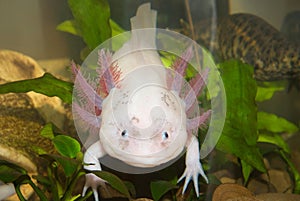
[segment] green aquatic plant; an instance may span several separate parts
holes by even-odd
[[[21,191],[20,187],[25,184],[29,184],[33,189],[41,201],[47,201],[51,200],[58,201],[83,201],[88,199],[92,195],[92,191],[89,191],[83,198],[80,193],[76,193],[75,189],[78,184],[80,178],[86,174],[82,167],[83,165],[81,147],[80,143],[75,139],[69,136],[55,132],[51,123],[47,123],[41,131],[43,137],[51,139],[57,153],[48,153],[37,146],[34,147],[37,153],[44,161],[47,165],[46,172],[30,177],[25,169],[9,162],[5,161],[0,161],[0,180],[6,183],[13,183],[17,194],[21,201],[25,201],[26,200]],[[129,190],[124,182],[116,176],[106,171],[96,172],[97,175],[106,180],[109,185],[114,188],[122,194],[129,198],[131,195]]]
[[[240,159],[240,166],[246,184],[254,170],[266,172],[263,160],[263,155],[270,151],[278,153],[288,165],[295,182],[294,192],[300,192],[300,176],[289,157],[291,152],[281,133],[294,133],[298,130],[297,126],[283,118],[279,117],[274,114],[258,111],[257,102],[270,100],[276,92],[285,88],[267,84],[260,86],[253,78],[253,67],[236,60],[231,60],[219,64],[220,74],[224,83],[227,99],[227,112],[224,129],[216,147],[218,151],[235,156]],[[32,186],[38,197],[42,200],[84,200],[91,196],[91,190],[84,198],[79,194],[73,195],[74,187],[80,177],[86,174],[82,167],[82,153],[80,143],[71,137],[54,132],[51,124],[47,124],[41,132],[44,137],[51,139],[58,154],[49,154],[37,148],[38,155],[48,162],[46,175],[35,175],[35,179],[40,183],[36,185],[28,175],[25,169],[4,161],[0,161],[0,180],[13,183],[21,200],[25,200],[20,191],[20,186],[26,183]],[[56,29],[81,37],[86,44],[86,48],[80,52],[83,60],[90,51],[107,39],[125,31],[110,19],[110,10],[106,0],[89,0],[85,1],[75,0],[69,0],[68,2],[74,18],[61,23]],[[33,91],[50,96],[57,96],[67,103],[72,103],[72,92],[73,84],[58,79],[47,72],[43,77],[15,82],[0,85],[0,94],[12,92],[21,93]],[[169,173],[168,179],[159,181],[153,180],[150,184],[151,193],[154,200],[158,200],[169,192],[174,200],[179,187],[177,180],[178,172],[172,169]],[[110,173],[103,171],[95,173],[106,181],[112,186],[128,198],[133,197],[127,183]],[[273,150],[265,150],[258,145],[262,143],[267,143],[275,145]],[[187,200],[196,200],[195,194],[192,189],[187,196]],[[217,182],[211,173],[208,178],[212,183]],[[171,62],[169,58],[165,56],[163,60],[165,64]],[[206,170],[210,171],[210,164],[203,164]],[[188,71],[188,78],[193,77],[193,71]],[[50,199],[44,192],[51,192]],[[57,176],[62,174],[64,179]],[[202,97],[204,102],[207,97]]]
[[[290,154],[287,143],[282,138],[281,133],[295,133],[300,128],[285,119],[272,114],[257,110],[257,102],[271,99],[274,93],[285,88],[274,85],[264,86],[258,86],[256,81],[253,78],[253,67],[235,60],[231,60],[220,64],[220,70],[226,91],[227,99],[227,112],[224,129],[217,146],[218,149],[233,154],[241,159],[242,171],[246,183],[253,168],[254,169],[264,172],[266,171],[262,158],[264,151],[259,148],[257,144],[264,142],[274,144],[278,149],[282,149],[286,154]]]
[[[275,145],[274,151],[281,155],[290,168],[295,184],[294,192],[299,192],[300,186],[300,175],[289,158],[290,150],[280,133],[295,133],[298,129],[298,127],[285,119],[272,114],[257,110],[256,102],[270,99],[275,92],[283,89],[282,87],[264,86],[257,86],[256,82],[253,78],[253,67],[235,60],[232,60],[219,64],[220,73],[224,83],[227,99],[227,111],[224,129],[216,147],[216,149],[225,153],[233,154],[241,160],[241,169],[246,183],[249,179],[250,175],[253,170],[266,171],[263,161],[263,155],[267,152],[259,147],[259,143],[269,143]],[[65,195],[70,198],[70,190],[79,177],[85,173],[82,166],[80,147],[79,143],[67,136],[61,135],[54,135],[47,124],[42,131],[42,135],[51,139],[59,155],[43,154],[39,156],[49,161],[48,171],[48,180],[42,177],[37,177],[41,184],[50,186],[54,194],[55,200],[61,200]],[[0,94],[12,92],[21,93],[32,91],[44,94],[48,96],[58,96],[67,103],[70,103],[72,99],[72,83],[67,82],[60,80],[49,74],[46,74],[39,78],[32,79],[13,82],[0,85]],[[26,173],[23,168],[12,165],[6,162],[2,162],[0,166],[3,170],[8,171],[4,168],[10,168],[11,176],[8,180],[6,174],[0,174],[0,180],[7,182],[13,182],[17,190],[21,184],[28,183],[33,186],[37,194],[43,197],[38,187],[35,187]],[[153,197],[156,201],[167,192],[176,190],[178,185],[174,182],[178,176],[175,171],[171,181],[152,182],[150,187]],[[64,184],[66,190],[62,190],[62,184],[59,184],[59,178],[53,178],[56,174],[59,165],[64,171],[65,176],[69,182]],[[112,183],[122,181],[112,174],[99,172],[97,175],[106,179],[112,178]],[[125,184],[111,184],[126,196],[130,195],[126,189]],[[52,90],[55,85],[57,90]]]
[[[227,102],[226,119],[222,134],[215,149],[226,154],[231,154],[238,158],[240,162],[241,170],[245,185],[249,180],[251,173],[255,170],[265,173],[266,169],[263,160],[263,155],[271,151],[277,153],[281,156],[288,166],[295,184],[294,189],[294,193],[299,193],[300,183],[300,175],[290,159],[291,152],[287,143],[283,138],[282,133],[288,133],[291,135],[299,130],[297,126],[285,119],[274,114],[257,110],[257,103],[271,99],[276,92],[284,90],[284,87],[268,83],[264,83],[264,85],[258,85],[256,80],[253,77],[253,67],[238,60],[230,60],[219,64],[219,68],[226,92]],[[174,179],[167,181],[157,181],[151,183],[151,190],[154,200],[159,200],[165,193],[169,191],[173,192],[177,190],[178,186],[174,183]],[[267,150],[258,145],[262,143],[268,143],[276,146],[271,150]],[[211,183],[220,184],[213,175],[209,174]],[[196,200],[191,190],[190,200]]]
[[[63,31],[82,38],[86,45],[86,47],[81,51],[80,55],[82,60],[95,48],[106,40],[125,31],[122,28],[110,18],[110,9],[107,0],[88,0],[84,1],[78,0],[68,0],[69,8],[71,9],[74,19],[68,20],[63,22],[57,26],[57,30]]]

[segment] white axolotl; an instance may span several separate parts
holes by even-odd
[[[97,72],[101,75],[98,80],[99,86],[95,87],[73,63],[72,66],[73,70],[76,75],[75,90],[78,95],[78,101],[74,101],[73,106],[74,117],[78,124],[95,131],[99,134],[98,141],[91,143],[84,156],[85,169],[91,171],[100,171],[101,167],[98,159],[107,154],[128,164],[137,167],[146,168],[158,166],[166,163],[179,156],[186,149],[186,168],[179,181],[185,178],[183,193],[192,178],[196,193],[199,197],[198,177],[199,173],[208,182],[200,161],[199,145],[197,137],[192,133],[204,124],[210,116],[210,110],[192,118],[188,118],[188,113],[192,110],[193,105],[198,105],[196,97],[204,86],[204,81],[209,71],[204,71],[202,76],[199,74],[189,82],[189,91],[181,93],[184,83],[184,76],[188,61],[192,56],[192,47],[188,48],[181,58],[175,61],[173,65],[173,71],[164,67],[157,51],[155,43],[156,11],[151,10],[149,2],[140,6],[135,16],[131,18],[131,38],[113,55],[102,49],[99,52],[98,64],[101,68]],[[98,200],[97,187],[106,182],[92,173],[87,173],[83,196],[91,186],[96,200]]]

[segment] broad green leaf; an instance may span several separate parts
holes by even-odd
[[[80,58],[81,60],[85,60],[85,59],[90,53],[91,51],[87,46],[83,48],[80,52]]]
[[[53,129],[53,124],[51,123],[47,123],[42,129],[40,132],[41,136],[42,136],[49,139],[53,139],[55,137]]]
[[[123,182],[126,186],[126,187],[132,196],[132,197],[136,197],[136,191],[135,187],[133,183],[128,181],[123,181]]]
[[[281,136],[282,135],[280,135],[276,133],[267,133],[269,134],[261,133],[263,134],[259,134],[258,142],[261,142],[273,144],[277,146],[287,153],[290,153],[290,149],[288,145],[285,141]]]
[[[27,174],[26,170],[19,166],[9,162],[2,160],[0,160],[0,181],[7,183],[10,183],[16,181],[20,176],[25,175]]]
[[[222,77],[226,93],[227,101],[227,112],[223,132],[218,142],[217,147],[219,150],[234,154],[235,155],[250,165],[261,171],[265,171],[265,169],[262,157],[257,146],[258,131],[257,130],[257,109],[255,100],[256,92],[256,82],[253,78],[253,67],[239,61],[231,60],[220,64],[221,77]]]
[[[286,88],[283,86],[258,86],[257,88],[256,101],[260,102],[271,99],[273,96],[275,92],[284,90]]]
[[[71,158],[75,158],[80,151],[81,149],[80,143],[72,137],[64,135],[58,135],[54,137],[52,141],[57,151],[63,156]]]
[[[95,48],[99,45],[106,40],[111,37],[111,30],[109,21],[110,17],[110,10],[108,2],[105,0],[84,0],[86,1],[78,0],[68,0],[68,3],[74,17],[76,24],[79,27],[81,35],[84,41],[91,50]]]
[[[130,198],[130,194],[129,191],[123,181],[115,175],[111,173],[104,171],[98,171],[96,172],[92,172],[95,174],[106,181],[115,189],[129,198]]]
[[[263,162],[263,158],[257,146],[255,145],[249,146],[251,145],[246,144],[245,139],[244,141],[241,137],[235,138],[231,137],[224,133],[226,131],[224,131],[220,138],[217,145],[217,149],[227,153],[229,153],[233,154],[241,159],[258,170],[262,172],[266,172],[265,166]]]
[[[164,194],[173,189],[177,189],[179,187],[177,186],[171,182],[167,181],[154,181],[150,183],[151,192],[152,196],[155,201],[158,201]]]
[[[209,72],[207,82],[207,86],[210,90],[209,89],[209,93],[207,93],[207,99],[211,100],[212,98],[217,97],[220,93],[220,88],[218,82],[222,81],[219,79],[220,75],[220,72],[216,69],[218,68],[211,68]]]
[[[263,130],[265,130],[278,133],[283,132],[294,133],[298,131],[299,129],[296,125],[283,118],[277,116],[277,115],[264,112],[258,112],[257,117],[258,124],[258,129]]]
[[[244,139],[248,145],[256,145],[257,135],[257,123],[256,119],[257,113],[257,108],[255,100],[256,92],[256,81],[252,78],[253,72],[253,67],[234,60],[233,60],[220,64],[220,70],[226,93],[227,103],[227,112],[225,124],[225,128],[229,129],[227,134],[232,137]]]
[[[119,26],[116,22],[111,19],[109,21],[112,33],[112,37],[120,34],[124,32],[125,32],[125,30]]]
[[[77,24],[75,20],[67,20],[63,22],[56,27],[57,30],[69,33],[77,36],[82,36],[81,31]]]
[[[40,156],[43,157],[51,161],[55,161],[62,166],[63,169],[65,173],[66,177],[69,177],[73,175],[78,168],[78,167],[81,163],[78,161],[74,159],[69,158],[67,157],[54,154],[45,154]]]
[[[0,85],[0,94],[11,93],[9,92],[18,93],[25,93],[31,91],[32,91],[46,95],[51,97],[56,96],[60,98],[67,103],[71,103],[72,101],[72,94],[73,84],[56,78],[52,75],[48,73],[45,73],[42,77],[31,79],[18,81],[7,83]]]
[[[243,175],[244,179],[244,183],[247,183],[250,175],[253,170],[253,167],[243,160],[241,160],[242,170]]]

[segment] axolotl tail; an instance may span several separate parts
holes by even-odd
[[[146,3],[139,7],[135,16],[131,18],[131,36],[130,40],[123,45],[113,56],[113,61],[117,62],[122,74],[124,75],[133,70],[140,67],[145,67],[145,65],[156,65],[163,66],[159,56],[157,52],[156,41],[156,23],[157,13],[155,10],[151,10],[150,3]]]

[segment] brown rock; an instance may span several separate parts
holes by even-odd
[[[34,78],[42,76],[45,72],[39,65],[36,61],[31,58],[20,53],[8,50],[0,50],[0,79],[2,80],[0,83],[10,82],[15,81]],[[62,102],[58,97],[48,97],[44,95],[33,92],[28,92],[27,94],[32,100],[34,106],[46,122],[53,122],[58,128],[63,129],[66,118],[64,114],[65,112]]]
[[[31,58],[20,53],[8,50],[1,50],[0,53],[0,77],[8,82],[13,81],[21,80],[24,79],[28,79],[41,76],[45,73],[44,72],[38,64]]]
[[[254,197],[250,197],[242,196],[240,197],[232,198],[225,200],[228,201],[264,201],[262,200]]]
[[[284,170],[278,170],[272,169],[268,171],[268,175],[264,174],[262,178],[274,186],[277,192],[281,193],[285,192],[286,193],[291,193],[292,187],[292,182],[289,174]]]
[[[258,194],[272,192],[276,192],[276,188],[270,183],[266,181],[259,178],[251,178],[249,182],[248,183],[247,188],[252,192],[255,194]]]
[[[287,171],[283,170],[270,169],[267,174],[261,174],[259,177],[255,178],[251,178],[247,186],[248,189],[255,194],[259,194],[272,192],[277,193],[277,192],[282,193],[291,193],[292,187],[292,182],[290,176]]]
[[[26,169],[29,174],[36,174],[43,167],[43,163],[40,161],[35,152],[35,148],[39,147],[49,152],[49,153],[53,152],[53,147],[51,141],[40,136],[40,130],[46,122],[54,122],[58,127],[62,128],[65,122],[64,109],[62,102],[59,98],[55,97],[50,98],[46,96],[32,92],[16,94],[12,93],[6,94],[0,94],[0,159],[12,162]],[[5,50],[0,50],[0,84],[8,82],[33,78],[42,76],[44,72],[36,61],[22,54],[16,52]],[[23,191],[26,198],[28,198],[33,191],[30,187],[23,186]],[[14,196],[7,200],[18,200],[17,196]]]
[[[256,198],[263,199],[261,200],[268,201],[300,201],[300,195],[284,193],[268,193],[264,194],[261,194],[256,196]]]
[[[251,192],[246,188],[240,185],[234,184],[222,184],[218,186],[214,192],[213,195],[212,201],[229,201],[230,199],[234,200],[235,199],[245,199],[243,200],[238,200],[241,201],[247,201],[247,199],[250,200],[255,200],[255,198],[252,192]]]

